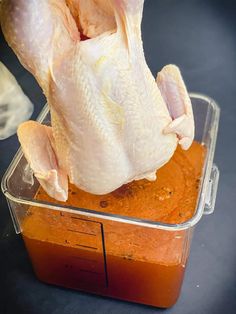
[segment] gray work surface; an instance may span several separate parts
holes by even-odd
[[[236,1],[219,0],[146,0],[143,23],[143,37],[146,56],[147,61],[154,75],[166,64],[173,63],[180,67],[189,90],[206,94],[215,99],[221,107],[221,118],[215,160],[221,172],[219,187],[215,211],[211,216],[203,216],[196,229],[181,295],[178,302],[172,309],[164,310],[100,297],[47,285],[38,281],[35,277],[20,235],[15,235],[4,196],[0,192],[0,314],[56,314],[99,313],[120,314],[128,313],[221,314],[227,314],[236,313],[236,233],[235,229],[236,213],[236,102]],[[15,75],[25,92],[31,99],[35,106],[33,118],[37,116],[45,102],[42,92],[33,78],[20,64],[1,36],[0,41],[0,60],[4,62]],[[19,145],[15,136],[0,142],[0,176],[4,173]]]

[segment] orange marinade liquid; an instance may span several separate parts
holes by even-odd
[[[167,231],[107,220],[90,218],[68,211],[62,211],[33,206],[28,209],[27,215],[23,223],[23,237],[37,276],[40,280],[49,283],[99,294],[160,307],[168,307],[173,305],[177,300],[182,283],[184,271],[188,255],[190,230],[174,231]],[[69,198],[66,203],[58,202],[51,198],[40,188],[35,196],[36,200],[70,207],[90,209],[101,212],[173,224],[181,223],[191,218],[195,212],[200,180],[206,151],[204,147],[195,141],[188,152],[178,148],[170,161],[157,172],[157,180],[153,182],[142,180],[132,182],[107,195],[99,196],[85,192],[72,185],[69,186]]]

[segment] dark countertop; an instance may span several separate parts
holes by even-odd
[[[39,282],[34,275],[27,254],[20,236],[15,234],[4,197],[0,192],[0,314],[41,314],[114,313],[134,313],[219,314],[225,313],[230,314],[236,312],[236,252],[235,248],[236,234],[234,223],[236,219],[235,205],[236,201],[236,168],[235,164],[236,156],[236,103],[236,85],[235,81],[236,65],[236,1],[224,0],[183,0],[179,1],[171,0],[146,0],[143,24],[143,37],[147,61],[154,75],[166,64],[174,63],[180,66],[189,90],[207,94],[216,100],[221,108],[221,118],[215,160],[221,172],[220,181],[215,212],[209,216],[204,216],[197,226],[193,240],[190,258],[186,273],[181,296],[177,304],[171,309],[165,310],[99,297],[46,285]],[[31,99],[35,106],[33,118],[37,116],[45,101],[41,91],[32,76],[23,69],[0,35],[0,60],[4,62],[15,75],[25,92]],[[0,175],[1,177],[19,146],[15,136],[0,142]]]

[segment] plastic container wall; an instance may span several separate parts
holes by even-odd
[[[219,117],[219,111],[217,105],[210,99],[201,95],[191,94],[196,128],[196,140],[202,143],[207,147],[207,152],[195,215],[188,221],[178,225],[166,224],[99,212],[88,209],[73,208],[57,203],[44,203],[33,199],[40,185],[34,178],[26,161],[21,151],[17,154],[2,180],[2,188],[9,203],[9,207],[15,227],[17,233],[22,232],[23,238],[37,277],[44,282],[126,300],[162,307],[170,307],[175,303],[179,295],[189,252],[193,229],[204,213],[213,213],[219,174],[217,167],[213,165],[213,160]],[[40,122],[49,123],[49,115],[46,107],[39,118]]]
[[[31,208],[27,214],[36,215],[33,226],[30,218],[24,222],[23,237],[36,274],[39,279],[45,282],[66,287],[118,298],[130,301],[138,302],[161,307],[169,307],[175,303],[179,295],[189,251],[193,228],[177,231],[169,231],[100,219],[95,220],[77,214],[42,208]]]

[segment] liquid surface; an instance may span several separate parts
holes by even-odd
[[[146,219],[160,222],[171,223],[180,223],[190,219],[193,215],[196,207],[196,203],[205,153],[204,147],[195,141],[189,150],[185,151],[178,147],[174,155],[170,161],[157,172],[157,180],[153,182],[145,180],[134,181],[125,185],[113,192],[102,196],[94,195],[83,191],[72,185],[69,186],[69,198],[65,205],[81,208],[93,209],[97,211],[111,213],[126,216]],[[36,197],[38,201],[40,200],[52,203],[60,203],[47,195],[41,187]]]
[[[38,207],[30,207],[23,223],[23,237],[38,278],[46,282],[63,286],[127,300],[148,304],[160,307],[169,307],[175,303],[179,294],[187,261],[192,231],[191,229],[180,231],[166,231],[100,219],[94,219],[69,212],[59,211]],[[172,159],[162,168],[157,173],[157,179],[154,183],[143,180],[130,183],[105,196],[96,196],[82,191],[71,185],[67,206],[87,208],[105,212],[169,223],[179,223],[187,220],[192,217],[195,211],[199,185],[206,149],[195,141],[189,151],[178,149]],[[47,195],[43,190],[39,189],[35,199],[52,203],[56,202]]]

